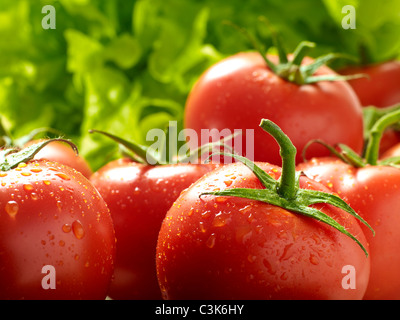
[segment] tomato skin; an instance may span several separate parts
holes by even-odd
[[[338,72],[345,75],[358,74],[360,73],[368,75],[368,78],[353,79],[348,81],[358,96],[362,105],[364,106],[368,106],[372,105],[376,107],[388,107],[400,103],[400,61],[387,61],[382,63],[358,67],[349,67]]]
[[[231,197],[199,196],[202,192],[244,187],[262,189],[260,181],[243,165],[237,163],[224,166],[203,177],[181,194],[169,211],[161,227],[157,244],[157,273],[164,299],[254,299],[361,299],[365,291],[369,275],[369,260],[355,242],[332,228],[317,221],[266,203],[242,198]],[[339,221],[356,234],[362,243],[366,243],[364,235],[356,221],[342,211],[329,205],[323,206],[315,206]],[[343,275],[341,271],[344,265],[353,265],[357,271],[357,290],[344,290],[341,284]],[[301,187],[322,190],[328,190],[321,185],[302,176]],[[267,173],[278,179],[280,175],[280,168],[271,165],[258,163]]]
[[[400,261],[400,255],[398,251],[398,244],[400,240],[400,234],[398,227],[400,220],[398,213],[400,209],[400,172],[397,168],[386,166],[368,166],[357,169],[334,158],[326,158],[322,159],[313,159],[306,163],[301,164],[297,167],[302,170],[310,177],[328,186],[332,191],[336,192],[362,217],[367,221],[376,232],[375,237],[362,226],[370,247],[371,267],[371,273],[368,287],[364,299],[369,300],[383,299],[388,300],[400,298],[400,279],[398,268]]]
[[[155,250],[159,229],[167,211],[182,191],[202,176],[217,166],[212,164],[176,164],[155,166],[140,164],[125,158],[112,161],[93,174],[91,181],[106,201],[110,209],[114,223],[117,241],[117,256],[114,275],[108,295],[114,299],[161,299],[161,295],[157,280],[155,266]]]
[[[112,274],[115,255],[115,237],[112,220],[107,206],[97,191],[81,173],[69,167],[53,162],[40,160],[21,164],[15,169],[0,173],[0,271],[0,299],[41,299],[55,299],[59,300],[76,299],[105,299]],[[44,289],[41,282],[47,273],[42,273],[42,268],[47,265],[54,266],[56,289]]]
[[[58,162],[71,167],[82,173],[87,179],[92,175],[92,171],[89,165],[86,161],[82,156],[76,154],[74,150],[68,145],[62,142],[52,142],[42,149],[35,155],[34,159],[38,160],[43,159]],[[25,145],[28,146],[39,142],[44,140],[34,140]]]
[[[383,153],[380,158],[382,159],[386,159],[392,157],[396,157],[400,156],[400,142],[393,144],[391,147],[386,149]]]
[[[281,165],[281,159],[279,153],[279,148],[273,138],[265,135],[264,131],[259,127],[260,120],[264,118],[269,119],[278,125],[289,137],[298,150],[303,150],[304,146],[312,139],[321,139],[331,144],[342,143],[349,145],[357,152],[361,151],[363,143],[363,129],[362,108],[356,95],[347,82],[341,81],[323,81],[315,84],[299,85],[291,83],[275,75],[266,65],[260,54],[252,52],[236,54],[221,61],[204,72],[192,89],[188,97],[185,108],[184,123],[185,127],[193,129],[200,135],[202,129],[211,129],[215,128],[221,131],[226,128],[231,130],[242,129],[243,134],[246,129],[254,129],[254,160]],[[308,157],[328,155],[327,150],[320,146],[314,145],[309,148],[307,153]],[[315,75],[330,74],[334,73],[330,68],[322,66]],[[299,151],[296,158],[298,163],[303,160]],[[246,151],[246,144],[243,137],[243,151]],[[276,56],[269,56],[271,60],[276,60]],[[305,59],[305,63],[310,63],[311,59]]]

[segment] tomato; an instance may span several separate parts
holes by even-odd
[[[277,165],[281,164],[278,147],[272,138],[264,135],[262,130],[258,126],[260,119],[266,118],[276,123],[291,139],[297,150],[302,150],[309,141],[315,139],[322,139],[330,144],[344,143],[360,153],[363,143],[363,129],[362,108],[356,95],[348,83],[344,81],[321,81],[314,83],[297,84],[287,80],[276,74],[266,64],[261,54],[254,52],[245,52],[228,57],[214,65],[204,72],[195,84],[189,95],[185,106],[184,123],[185,127],[193,129],[200,135],[202,130],[206,129],[231,130],[240,129],[244,133],[249,129],[254,129],[254,145],[248,146],[244,140],[242,150],[254,150],[254,160],[259,161],[265,161]],[[329,155],[325,148],[315,145],[308,149],[308,157]],[[312,76],[332,76],[336,75],[331,69],[325,66],[320,66]],[[303,59],[302,66],[309,65],[314,62],[311,58]],[[278,60],[275,56],[267,55],[272,62]],[[300,151],[297,156],[297,163],[302,161]]]
[[[382,157],[386,157],[390,154],[394,152],[394,149],[396,149],[396,145],[400,144],[400,132],[396,129],[388,128],[385,132],[382,138],[380,148],[380,153]]]
[[[71,167],[82,173],[86,178],[90,178],[92,171],[89,165],[83,157],[78,155],[72,150],[70,146],[62,142],[53,142],[42,149],[35,155],[35,159],[45,159],[51,161],[55,161]],[[44,140],[33,140],[25,145],[28,146],[37,143]]]
[[[43,160],[27,160],[19,163],[17,167],[4,171],[0,171],[0,204],[1,208],[0,223],[0,299],[105,299],[113,271],[113,264],[115,256],[115,237],[112,219],[106,204],[92,184],[78,171],[60,163]]]
[[[367,285],[369,274],[369,261],[354,241],[330,227],[320,222],[268,203],[243,198],[208,195],[199,197],[204,191],[223,190],[241,188],[263,189],[263,186],[250,170],[240,163],[232,163],[224,166],[203,177],[181,194],[167,214],[160,231],[157,247],[157,269],[160,286],[164,299],[348,299],[362,299]],[[314,205],[344,225],[355,234],[365,243],[364,235],[358,223],[342,210],[329,205]],[[353,266],[356,271],[356,289],[346,290],[342,287],[343,274],[342,270],[344,266]],[[305,177],[300,178],[300,188],[327,191],[325,187]],[[257,164],[275,179],[279,179],[282,171],[278,166],[262,163]]]
[[[262,162],[256,164],[244,157],[232,155],[239,163],[225,165],[204,176],[183,192],[169,210],[162,224],[157,242],[156,261],[158,280],[164,299],[362,299],[368,282],[370,264],[367,252],[366,238],[357,221],[360,217],[342,200],[322,185],[297,173],[295,169],[296,149],[290,140],[276,124],[269,120],[262,119],[260,127],[269,133],[279,144],[282,157],[282,168]],[[345,284],[343,272],[347,267],[352,269],[352,291]],[[369,227],[367,222],[360,220]]]
[[[389,148],[381,155],[381,159],[386,159],[392,157],[399,157],[400,155],[400,143],[395,143],[397,144],[394,144]]]
[[[151,165],[137,163],[128,158],[124,158],[110,162],[93,174],[91,181],[103,197],[110,209],[114,223],[117,242],[117,254],[114,275],[108,295],[114,299],[161,299],[161,295],[157,280],[155,266],[155,250],[159,229],[167,211],[182,191],[206,173],[212,170],[216,166],[211,164],[177,164]]]
[[[378,107],[386,107],[400,103],[400,61],[386,61],[386,62],[365,66],[353,67],[349,67],[338,72],[345,75],[358,74],[365,74],[369,77],[354,79],[348,81],[358,96],[362,105],[367,106],[372,105]]]
[[[400,233],[398,227],[400,220],[398,213],[400,209],[400,169],[388,166],[367,166],[360,168],[356,168],[335,158],[315,158],[306,163],[300,164],[298,168],[304,172],[310,177],[326,185],[333,191],[338,193],[361,216],[371,224],[377,234],[373,238],[370,233],[365,233],[370,247],[371,265],[371,274],[367,291],[364,299],[400,299],[400,279],[398,268],[400,261],[400,256],[397,245],[400,241]]]

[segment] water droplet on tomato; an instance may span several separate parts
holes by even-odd
[[[207,232],[206,231],[206,229],[203,222],[200,222],[199,225],[200,231],[203,233]]]
[[[281,280],[287,280],[288,278],[288,274],[285,272],[283,272],[280,277]]]
[[[49,185],[52,183],[48,180],[44,180],[43,182],[45,185]]]
[[[315,255],[311,254],[310,255],[309,259],[310,261],[313,265],[317,265],[319,264],[319,260]]]
[[[213,221],[213,226],[217,227],[221,227],[226,225],[226,221],[225,217],[222,216],[222,214],[220,214],[216,216],[215,217]]]
[[[206,242],[206,246],[209,248],[213,248],[215,246],[216,238],[216,237],[215,233],[212,233],[209,237]]]
[[[263,259],[263,263],[265,267],[270,274],[275,275],[276,273],[276,271],[271,264],[267,259]]]
[[[17,202],[15,201],[8,201],[6,205],[5,206],[5,210],[8,214],[10,217],[14,218],[18,212],[19,208],[19,206]]]
[[[224,182],[224,183],[227,187],[231,185],[233,181],[231,180],[227,180],[225,181]]]
[[[77,239],[81,239],[83,238],[85,234],[84,229],[82,224],[79,220],[75,220],[72,224],[72,230],[74,234]]]
[[[71,225],[69,224],[64,224],[62,227],[63,232],[67,233],[71,231],[72,229]]]
[[[62,240],[60,240],[59,243],[60,246],[63,247],[65,246],[65,242]]]
[[[55,175],[59,177],[64,180],[70,180],[70,178],[67,174],[63,173],[56,173]]]
[[[33,185],[31,184],[25,184],[24,183],[23,188],[25,191],[30,191],[34,189]]]
[[[37,200],[39,197],[37,193],[33,192],[30,194],[32,200]]]
[[[24,176],[31,176],[31,173],[29,172],[21,172],[21,175]]]

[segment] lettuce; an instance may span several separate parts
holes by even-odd
[[[314,41],[319,46],[311,53],[315,56],[330,52],[341,52],[374,62],[382,61],[399,55],[399,1],[393,0],[387,1],[376,9],[375,2],[370,0],[356,1],[326,0],[322,1],[302,0],[267,0],[263,1],[249,0],[245,5],[239,0],[62,0],[57,1],[5,0],[0,3],[0,113],[9,131],[17,137],[39,127],[53,127],[74,141],[95,170],[110,160],[119,156],[116,144],[103,136],[87,133],[91,129],[105,130],[146,145],[146,132],[152,128],[165,128],[172,119],[182,125],[185,101],[192,86],[205,69],[226,56],[240,51],[253,49],[248,39],[223,22],[229,21],[246,28],[259,39],[266,48],[272,45],[270,30],[257,18],[264,15],[273,27],[281,33],[288,50],[292,50],[302,40]],[[345,30],[341,28],[342,6],[353,3],[357,13],[357,29]],[[56,8],[56,29],[45,30],[41,27],[42,7],[50,4]],[[360,56],[360,47],[366,56]]]

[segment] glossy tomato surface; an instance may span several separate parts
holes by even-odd
[[[216,166],[212,164],[176,164],[155,166],[139,164],[127,159],[120,159],[109,163],[93,174],[91,180],[109,206],[114,222],[117,241],[117,256],[114,277],[110,287],[109,296],[114,299],[161,299],[161,295],[157,280],[155,266],[155,251],[158,233],[162,222],[168,210],[182,191]]]
[[[279,148],[272,137],[266,136],[264,132],[259,126],[261,119],[269,119],[278,125],[289,137],[298,150],[297,162],[302,161],[301,152],[306,144],[313,139],[321,139],[330,144],[344,143],[360,153],[363,143],[363,131],[362,108],[356,95],[348,83],[343,81],[322,81],[315,84],[298,85],[287,81],[274,74],[266,65],[260,54],[251,52],[237,54],[221,61],[210,68],[201,76],[190,92],[185,107],[184,124],[186,128],[195,129],[199,136],[204,129],[217,129],[221,132],[225,129],[229,129],[233,133],[235,129],[240,129],[245,136],[246,129],[254,129],[254,145],[247,146],[246,137],[242,138],[242,149],[237,151],[248,157],[252,158],[252,152],[256,161],[265,161],[274,164],[281,165],[281,159],[279,153]],[[327,150],[320,146],[314,145],[309,148],[307,153],[308,157],[328,155]],[[333,74],[333,70],[323,66],[318,69],[315,75]],[[310,63],[311,59],[305,59],[305,63]],[[271,60],[276,60],[274,56],[270,56]],[[252,145],[253,139],[248,139]]]
[[[105,299],[112,274],[115,255],[115,237],[112,220],[106,204],[92,184],[79,172],[67,166],[54,162],[40,160],[20,164],[17,168],[0,173],[0,299],[7,299]]]
[[[249,169],[241,164],[231,164],[216,170],[202,178],[181,194],[168,213],[161,227],[157,247],[157,272],[164,299],[324,299],[362,299],[369,279],[369,259],[353,240],[329,226],[318,221],[263,202],[243,198],[206,195],[200,196],[203,192],[236,188],[263,189],[262,185]],[[366,244],[365,236],[356,220],[343,211],[330,205],[315,205],[321,210],[338,221],[359,238],[362,243]],[[356,270],[355,289],[345,289],[342,282],[346,274],[342,273],[345,266],[352,266]],[[300,182],[301,188],[328,191],[325,187],[303,176]],[[264,164],[259,164],[267,173],[276,179],[280,177],[280,167]]]
[[[400,232],[398,227],[400,223],[400,217],[398,213],[400,209],[400,169],[387,166],[368,166],[357,169],[334,158],[325,158],[323,159],[314,159],[306,163],[299,165],[299,169],[303,170],[308,176],[324,184],[340,196],[362,217],[368,222],[375,231],[375,237],[363,227],[370,248],[371,266],[371,274],[368,287],[364,299],[381,299],[388,300],[400,298],[400,276],[398,270],[400,262],[400,254],[397,246],[400,241]]]
[[[359,98],[362,105],[365,106],[388,107],[400,103],[400,61],[387,61],[387,62],[371,65],[359,67],[349,67],[339,72],[346,75],[351,74],[366,74],[367,77],[357,79],[353,79],[348,81],[355,91]]]

